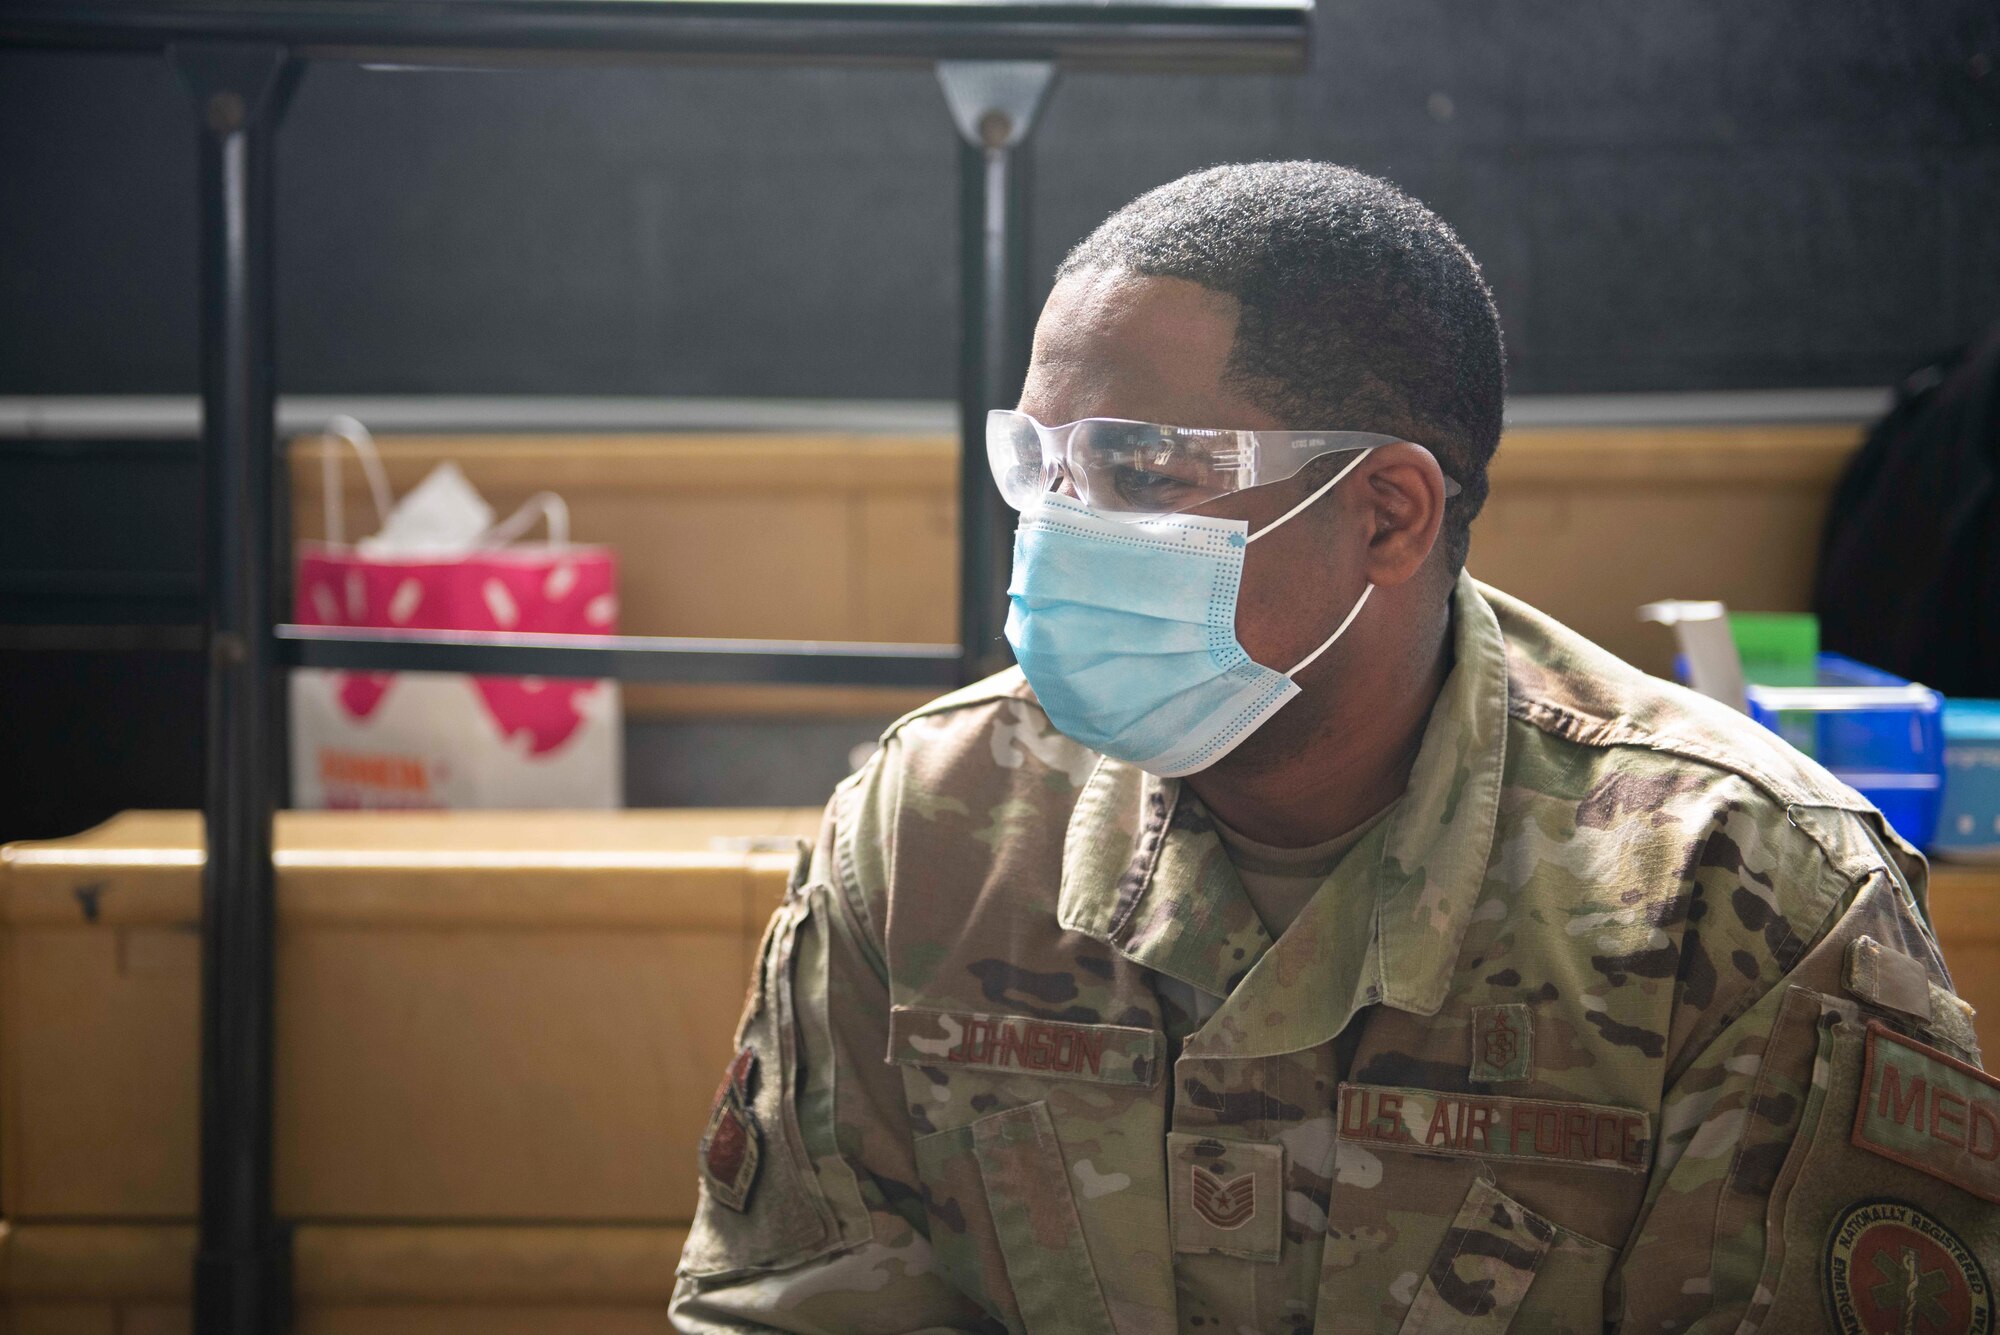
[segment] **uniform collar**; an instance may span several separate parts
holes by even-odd
[[[1386,1004],[1421,1015],[1434,1015],[1442,1006],[1455,969],[1457,955],[1491,860],[1504,773],[1509,684],[1506,647],[1497,619],[1475,581],[1461,571],[1454,596],[1454,666],[1433,709],[1405,795],[1385,821],[1385,841],[1376,875],[1382,999]]]
[[[1261,994],[1266,981],[1288,993],[1289,1037],[1302,1040],[1331,1025],[1330,1039],[1358,1006],[1375,1000],[1423,1016],[1440,1010],[1491,853],[1504,767],[1508,688],[1505,644],[1494,614],[1474,581],[1462,573],[1454,593],[1454,665],[1429,718],[1406,792],[1377,829],[1350,853],[1296,923],[1268,968],[1247,979]],[[1229,997],[1273,947],[1201,805],[1182,786],[1106,757],[1088,779],[1073,811],[1065,841],[1059,915],[1063,927],[1098,938],[1143,966],[1220,997]],[[1290,958],[1320,926],[1352,921],[1356,898],[1373,906],[1373,949],[1336,973],[1359,972],[1354,995],[1332,995],[1326,975]]]

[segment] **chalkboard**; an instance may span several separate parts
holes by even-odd
[[[2000,13],[1984,0],[1843,6],[1620,0],[1580,11],[1513,0],[1340,0],[1317,14],[1312,67],[1301,76],[1070,75],[1056,87],[1037,136],[1034,267],[1045,276],[1068,246],[1126,198],[1182,172],[1222,160],[1309,155],[1349,163],[1396,180],[1455,224],[1493,281],[1509,340],[1513,389],[1538,393],[1883,383],[2000,316]],[[607,69],[494,73],[390,73],[330,64],[311,69],[279,141],[280,388],[290,392],[660,394],[942,399],[954,393],[956,145],[936,81],[925,70]],[[160,60],[0,50],[0,393],[181,392],[194,390],[194,139],[185,100]]]

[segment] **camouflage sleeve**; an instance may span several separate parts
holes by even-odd
[[[735,1057],[723,1077],[700,1149],[701,1200],[680,1264],[670,1317],[680,1331],[901,1332],[991,1330],[981,1310],[936,1275],[927,1236],[900,1073],[886,1062],[889,1004],[878,926],[883,912],[880,833],[893,795],[894,755],[881,751],[835,795],[810,862],[770,924],[738,1031]]]
[[[1855,819],[1828,815],[1822,824],[1848,823],[1848,842],[1874,851],[1872,868],[1824,855],[1823,846],[1804,839],[1773,876],[1722,864],[1703,873],[1737,883],[1704,888],[1717,911],[1702,926],[1706,951],[1750,980],[1741,1006],[1710,1021],[1720,1028],[1671,1069],[1662,1104],[1656,1162],[1644,1210],[1620,1257],[1610,1297],[1624,1311],[1623,1330],[1712,1333],[1838,1329],[1913,1329],[1887,1308],[1868,1308],[1878,1297],[1893,1308],[1919,1289],[1892,1283],[1838,1250],[1864,1217],[1886,1207],[1915,1214],[1914,1232],[1941,1239],[1920,1267],[1927,1283],[1974,1302],[2000,1248],[2000,1214],[1963,1187],[1937,1156],[1896,1158],[1860,1147],[1857,1126],[1872,1108],[1866,1072],[1875,1064],[1873,1041],[1885,1035],[1931,1055],[1908,1063],[1962,1064],[1961,1089],[1973,1103],[1978,1054],[1969,1008],[1955,997],[1922,908],[1923,863],[1895,856]],[[1875,1251],[1893,1258],[1917,1252],[1888,1247],[1878,1222],[1874,1226]],[[1785,815],[1810,831],[1816,817],[1795,809]]]

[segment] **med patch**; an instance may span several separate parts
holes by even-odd
[[[1854,1203],[1834,1219],[1823,1261],[1824,1293],[1833,1328],[1845,1335],[1921,1332],[1925,1335],[1989,1335],[1993,1328],[1993,1294],[1981,1262],[1956,1233],[1925,1212],[1904,1202],[1885,1198]]]
[[[2000,1081],[1971,1065],[1899,1033],[1877,1020],[1868,1026],[1860,1094],[1851,1133],[1854,1146],[1959,1187],[1988,1202],[2000,1204]]]

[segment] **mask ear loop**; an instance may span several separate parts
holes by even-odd
[[[1329,649],[1346,631],[1358,615],[1376,587],[1370,582],[1343,621],[1327,640],[1286,674],[1287,677],[1295,678],[1297,674],[1307,668]]]
[[[1371,446],[1362,450],[1358,456],[1332,478],[1275,521],[1247,537],[1246,541],[1253,542],[1283,525],[1314,503],[1352,472],[1376,448]],[[1372,583],[1367,584],[1359,598],[1333,633],[1316,649],[1284,675],[1293,678],[1312,664],[1337,642],[1351,625],[1367,602],[1375,587]]]

